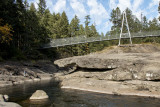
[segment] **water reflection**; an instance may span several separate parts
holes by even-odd
[[[1,94],[8,94],[10,97],[10,101],[19,103],[21,105],[24,107],[160,107],[160,99],[148,98],[141,97],[125,96],[118,96],[102,94],[94,93],[90,92],[86,92],[82,91],[65,89],[61,90],[58,86],[58,83],[54,82],[54,80],[49,80],[51,81],[44,81],[32,83],[28,83],[23,85],[18,85],[13,87],[1,88],[0,91]],[[49,96],[49,99],[41,100],[29,100],[29,97],[37,90],[42,90],[46,91]]]

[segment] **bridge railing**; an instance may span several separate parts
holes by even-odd
[[[87,37],[84,35],[77,36],[73,37],[63,38],[50,40],[52,41],[48,44],[44,45],[44,48],[51,47],[56,47],[70,45],[84,43],[99,41],[110,40],[114,40],[119,39],[119,34],[115,34],[117,35],[108,35],[103,37],[99,36],[93,37]],[[141,32],[135,33],[131,33],[131,37],[133,38],[137,37],[135,38],[140,37],[149,37],[156,36],[160,36],[160,30],[156,31],[149,32],[151,31]],[[130,37],[126,34],[124,34],[123,33],[122,38],[128,38]]]

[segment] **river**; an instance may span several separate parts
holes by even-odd
[[[153,98],[149,98],[132,96],[125,96],[111,95],[96,93],[82,91],[65,89],[60,89],[58,85],[58,83],[53,80],[44,81],[31,83],[26,83],[22,85],[10,86],[4,88],[0,88],[0,94],[5,94],[9,95],[10,99],[8,100],[11,102],[15,102],[19,104],[24,107],[160,107],[160,99]],[[29,98],[36,90],[43,90],[49,95],[49,99],[37,101],[30,101]]]

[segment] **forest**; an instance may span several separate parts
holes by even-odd
[[[117,40],[81,44],[69,46],[46,49],[42,48],[43,44],[49,43],[51,39],[55,39],[85,35],[88,37],[104,36],[120,34],[120,30],[122,21],[122,12],[119,8],[113,9],[110,15],[110,20],[114,26],[111,27],[111,31],[109,31],[105,34],[97,32],[95,25],[90,22],[90,14],[84,17],[85,21],[84,24],[80,24],[80,19],[75,15],[71,21],[69,22],[68,18],[65,12],[59,13],[54,13],[56,12],[51,13],[49,9],[47,8],[45,0],[39,0],[38,9],[36,9],[34,3],[29,4],[26,0],[1,0],[0,7],[0,61],[7,60],[26,60],[30,59],[33,60],[46,59],[50,59],[63,58],[73,56],[89,54],[89,53],[99,51],[108,46],[117,45],[118,41]],[[129,24],[131,32],[135,32],[156,31],[160,30],[160,16],[159,21],[155,18],[152,20],[148,20],[146,16],[143,16],[140,21],[136,16],[133,15],[131,10],[128,7],[126,10],[127,17]],[[143,39],[133,39],[134,43],[153,42],[160,43],[160,38],[147,38]],[[160,14],[160,3],[157,10]],[[123,32],[126,32],[125,28]],[[124,42],[126,41],[128,40],[124,40]]]

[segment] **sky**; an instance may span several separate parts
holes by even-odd
[[[122,11],[124,11],[127,7],[131,9],[133,13],[133,15],[137,16],[137,18],[141,19],[141,14],[145,15],[150,20],[152,20],[155,16],[157,19],[159,15],[158,12],[158,8],[159,2],[160,0],[46,0],[47,7],[51,12],[51,13],[55,12],[56,13],[60,12],[61,14],[64,10],[65,11],[68,17],[69,21],[69,23],[76,14],[80,20],[80,24],[84,24],[86,15],[90,15],[91,19],[91,24],[95,24],[98,32],[100,33],[103,32],[104,34],[108,31],[110,31],[112,24],[109,20],[112,9],[114,9],[118,6],[121,10]],[[29,3],[33,2],[35,5],[37,9],[38,7],[37,2],[38,4],[39,0],[28,0]]]

